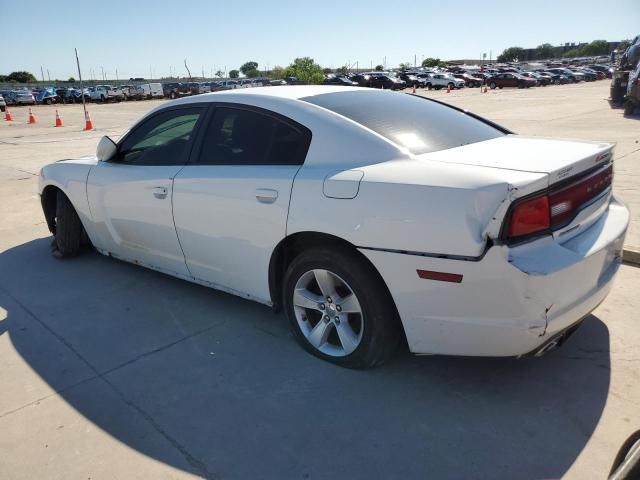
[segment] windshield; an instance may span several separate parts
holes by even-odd
[[[502,131],[461,111],[421,97],[407,94],[364,90],[352,92],[336,92],[301,98],[301,100],[320,106],[344,116],[370,129],[415,154],[427,153],[491,139],[506,135]]]

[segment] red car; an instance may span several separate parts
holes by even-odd
[[[535,79],[530,78],[514,73],[501,73],[488,78],[486,81],[491,89],[507,87],[530,88],[528,87],[536,86],[537,82]]]

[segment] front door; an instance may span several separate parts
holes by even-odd
[[[96,247],[126,260],[139,263],[174,275],[189,276],[175,230],[172,213],[173,180],[187,161],[197,122],[205,108],[196,106],[163,110],[140,123],[119,144],[115,157],[109,161],[101,162],[91,170],[87,184],[87,193],[92,215],[99,231]]]

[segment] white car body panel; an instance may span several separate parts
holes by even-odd
[[[174,180],[174,217],[179,239],[186,258],[188,268],[192,276],[199,281],[214,286],[223,286],[227,290],[266,303],[271,301],[268,278],[270,260],[275,247],[286,235],[287,216],[292,185],[299,166],[223,166],[193,165],[184,167]]]
[[[188,276],[189,275],[175,229],[172,210],[172,191],[173,179],[182,166],[145,166],[129,165],[107,162],[99,162],[90,172],[87,181],[86,192],[97,236],[92,240],[97,248],[110,252],[120,258],[152,266],[161,271]]]
[[[356,87],[285,86],[227,91],[176,100],[173,105],[209,102],[238,103],[270,110],[300,123],[313,133],[304,166],[217,166],[195,165],[164,167],[121,165],[89,158],[55,163],[42,168],[39,193],[52,186],[60,189],[70,198],[94,246],[103,253],[265,303],[270,304],[269,265],[275,246],[287,236],[312,232],[338,237],[356,247],[380,273],[395,302],[412,352],[464,355],[518,356],[539,348],[551,337],[586,316],[606,296],[618,266],[629,214],[607,189],[560,230],[525,244],[510,247],[501,241],[500,232],[507,210],[514,200],[540,191],[579,172],[610,164],[612,145],[509,136],[417,156],[359,124],[299,98],[323,93],[362,90]],[[419,278],[417,269],[463,275],[460,284]],[[158,187],[167,191],[165,198],[157,198]],[[404,95],[382,91],[381,95]],[[154,109],[147,116],[167,106]]]

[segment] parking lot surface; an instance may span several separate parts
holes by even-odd
[[[37,174],[41,166],[55,160],[93,153],[101,135],[119,136],[132,122],[162,101],[150,101],[88,106],[97,130],[83,133],[84,119],[81,105],[58,105],[65,127],[53,128],[56,106],[34,108],[39,124],[26,125],[27,108],[12,108],[15,122],[0,122],[0,368],[0,476],[13,479],[210,478],[324,479],[329,478],[500,478],[519,479],[562,478],[578,479],[605,478],[619,445],[640,426],[640,332],[638,328],[640,269],[623,265],[611,295],[561,349],[534,359],[479,359],[411,356],[405,352],[383,368],[354,372],[322,362],[301,351],[290,334],[284,317],[254,303],[92,253],[62,262],[53,256],[37,193]],[[639,118],[625,118],[607,103],[608,81],[522,90],[417,92],[471,110],[522,134],[617,142],[615,189],[631,208],[633,221],[626,243],[640,246],[640,143]]]

